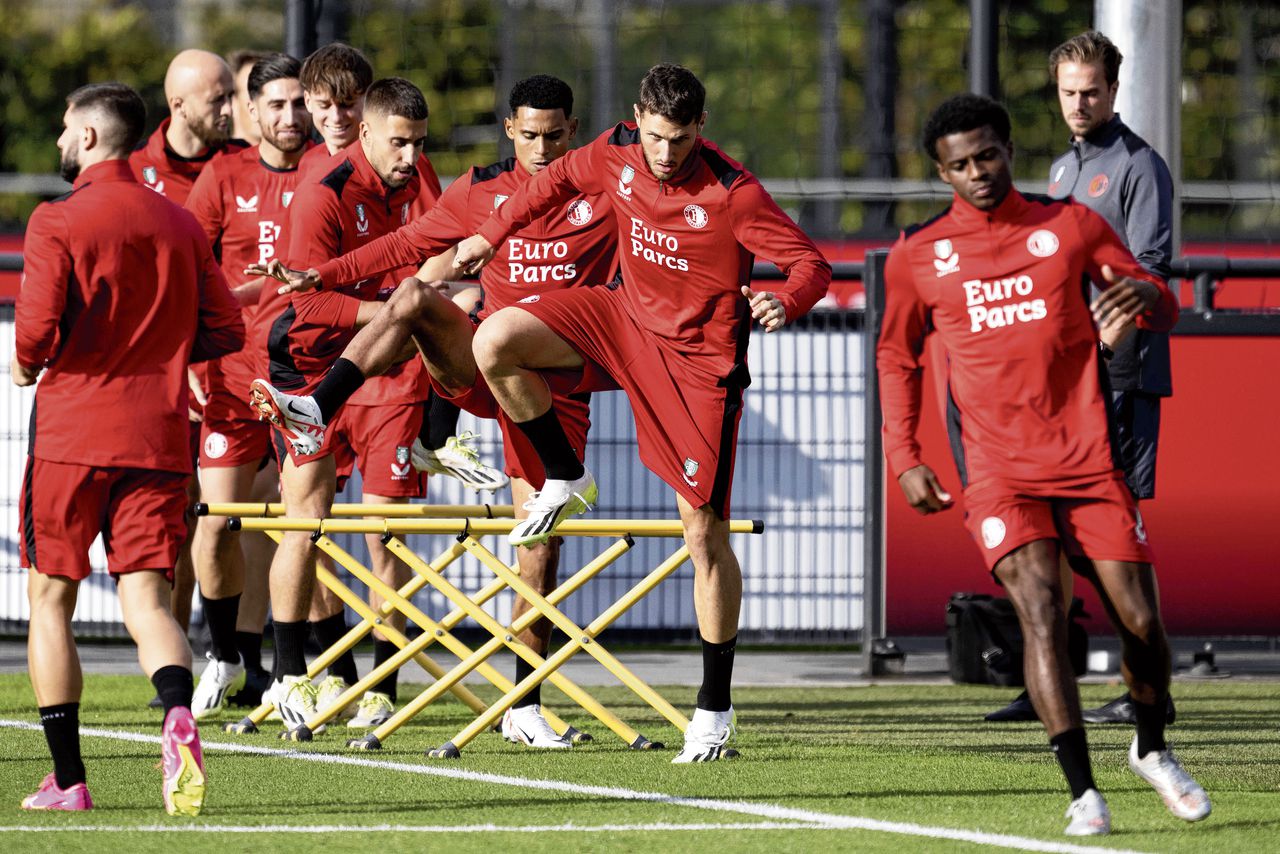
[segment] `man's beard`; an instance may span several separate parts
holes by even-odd
[[[308,135],[304,132],[300,132],[295,142],[289,148],[282,144],[275,132],[266,128],[259,127],[263,142],[267,143],[274,147],[283,154],[293,154],[304,148],[308,140]]]
[[[69,183],[73,183],[81,172],[81,167],[78,158],[78,150],[65,152],[61,153],[60,162],[59,173],[62,178]]]
[[[189,131],[207,148],[219,148],[226,144],[230,136],[231,122],[226,120],[223,128],[219,129],[218,124],[223,118],[219,116],[206,125],[189,123]]]

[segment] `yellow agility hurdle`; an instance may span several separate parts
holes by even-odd
[[[396,607],[424,628],[424,636],[400,650],[405,661],[415,647],[439,640],[463,660],[381,726],[362,738],[349,740],[348,745],[360,749],[376,749],[401,726],[446,692],[454,690],[466,675],[486,665],[487,659],[504,646],[533,666],[535,670],[444,745],[427,753],[434,758],[455,758],[476,735],[494,726],[511,706],[534,685],[545,680],[557,686],[634,749],[660,749],[663,745],[645,738],[556,671],[568,660],[584,650],[683,733],[688,719],[598,643],[595,638],[689,559],[688,549],[682,544],[675,552],[585,627],[577,625],[555,606],[629,549],[635,537],[683,537],[680,522],[635,519],[567,520],[557,530],[557,535],[615,537],[620,539],[549,595],[541,597],[521,580],[517,570],[501,561],[477,539],[482,536],[508,533],[516,523],[512,520],[493,518],[302,519],[233,517],[227,522],[232,529],[272,532],[303,531],[313,534],[318,546],[336,558],[350,558],[328,539],[329,533],[380,533],[389,550],[414,571],[416,581],[429,583],[458,607],[438,626],[407,601],[407,597],[391,590],[383,607]],[[423,561],[397,537],[406,534],[454,534],[459,542],[454,546],[471,553],[498,578],[484,589],[509,587],[532,607],[510,626],[504,626],[483,610],[479,594],[469,597],[440,574],[440,567]],[[543,617],[571,639],[545,659],[520,642],[515,636]],[[469,616],[494,637],[472,652],[439,629],[457,615]],[[729,524],[731,533],[762,533],[763,522],[733,519]],[[382,666],[390,672],[392,660]]]

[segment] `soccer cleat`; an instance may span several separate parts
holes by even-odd
[[[502,736],[510,742],[524,744],[534,748],[561,749],[571,748],[572,744],[570,740],[556,733],[542,714],[539,703],[508,710],[504,714],[501,727]]]
[[[1071,802],[1065,814],[1070,821],[1064,832],[1067,836],[1109,835],[1111,823],[1110,811],[1104,799],[1096,789],[1088,789],[1081,797]]]
[[[298,455],[306,456],[317,453],[323,444],[326,426],[314,399],[309,396],[297,396],[278,391],[265,380],[257,379],[250,386],[250,407],[258,412],[259,420],[268,420],[290,444]]]
[[[576,480],[570,481],[548,479],[541,490],[534,493],[522,507],[529,512],[529,516],[517,524],[509,534],[509,543],[515,546],[527,546],[548,541],[561,522],[571,516],[580,515],[590,509],[598,497],[598,488],[590,472],[584,469],[583,475]]]
[[[1085,723],[1118,724],[1136,725],[1136,718],[1132,700],[1128,693],[1125,694],[1097,708],[1083,710],[1082,718]],[[1171,695],[1167,700],[1166,724],[1174,724],[1176,717],[1176,711]]]
[[[271,683],[270,674],[264,670],[246,670],[243,687],[235,694],[228,697],[228,704],[233,706],[255,708],[261,704],[264,694]]]
[[[169,815],[197,816],[201,811],[205,798],[207,782],[197,725],[190,709],[185,707],[175,707],[170,710],[165,719],[162,734],[163,801]]]
[[[727,711],[713,712],[702,709],[696,709],[692,720],[686,729],[684,744],[679,754],[672,760],[673,764],[682,764],[714,761],[721,758],[725,753],[725,746],[736,730],[735,714],[732,708]]]
[[[1030,700],[1028,693],[1025,691],[1003,708],[987,713],[983,719],[988,722],[1000,722],[1033,721],[1038,720],[1038,716]]]
[[[347,722],[347,728],[368,728],[380,726],[392,717],[395,711],[394,705],[389,695],[379,692],[367,691],[358,703],[355,716]]]
[[[1136,735],[1129,750],[1129,765],[1132,771],[1152,786],[1161,797],[1169,810],[1174,816],[1189,822],[1199,821],[1211,813],[1211,803],[1205,791],[1182,766],[1170,747],[1160,751],[1151,751],[1139,759]]]
[[[415,439],[411,446],[411,460],[415,469],[426,473],[453,477],[469,489],[495,491],[504,487],[510,482],[508,476],[500,469],[484,464],[472,444],[480,436],[468,431],[457,436],[449,437],[443,448],[433,450],[425,447],[420,439]]]
[[[194,691],[190,709],[197,722],[204,719],[222,709],[227,697],[236,682],[244,672],[244,667],[238,662],[225,662],[215,659],[212,653],[208,652],[206,656],[208,663]]]
[[[339,676],[330,675],[316,686],[315,706],[318,711],[326,711],[337,702],[338,698],[349,689],[349,684]],[[356,713],[355,704],[349,704],[337,714],[349,717]]]
[[[93,805],[92,799],[85,783],[76,783],[64,790],[57,786],[55,774],[51,773],[45,777],[37,791],[25,797],[21,803],[22,810],[85,811],[92,809]]]
[[[272,702],[285,725],[291,730],[303,725],[317,713],[316,699],[317,689],[306,676],[285,676],[281,679],[274,681],[264,696],[264,701]]]

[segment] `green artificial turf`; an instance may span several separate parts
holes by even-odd
[[[429,760],[422,752],[453,737],[473,716],[452,699],[434,705],[373,753],[345,749],[349,731],[341,726],[304,746],[280,742],[272,733],[231,737],[210,724],[202,727],[205,743],[225,742],[521,778],[520,784],[419,775],[402,770],[310,762],[273,755],[244,755],[206,748],[210,787],[205,811],[197,820],[169,818],[160,807],[159,745],[85,736],[82,743],[96,809],[87,813],[26,813],[16,806],[51,767],[42,733],[0,726],[0,845],[8,852],[29,850],[151,852],[294,850],[322,845],[325,850],[564,851],[782,852],[787,851],[925,851],[978,849],[979,845],[934,837],[858,829],[787,828],[438,832],[330,830],[319,833],[159,833],[138,831],[4,832],[4,827],[194,827],[284,825],[292,827],[463,826],[621,826],[792,822],[795,817],[757,814],[771,805],[832,815],[1142,851],[1237,852],[1280,850],[1280,684],[1269,682],[1178,683],[1179,722],[1169,732],[1179,755],[1214,799],[1214,815],[1194,826],[1171,817],[1153,792],[1127,770],[1124,756],[1133,732],[1128,727],[1090,727],[1096,778],[1113,811],[1112,836],[1075,841],[1061,835],[1069,795],[1038,724],[984,724],[981,715],[1009,700],[1011,690],[941,685],[736,690],[741,758],[704,765],[672,766],[673,751],[631,752],[617,737],[550,687],[543,690],[547,702],[596,739],[567,751],[531,751],[487,733],[466,747],[460,760]],[[88,677],[81,714],[82,726],[156,735],[161,715],[145,708],[153,689],[142,677]],[[647,736],[676,747],[679,733],[623,687],[592,691],[605,704]],[[616,792],[572,793],[537,784],[541,780],[744,803],[746,812],[625,798]],[[0,719],[35,721],[34,700],[25,676],[2,676],[0,680]],[[1087,705],[1112,699],[1115,686],[1084,686]],[[659,689],[682,709],[692,699],[686,687]]]

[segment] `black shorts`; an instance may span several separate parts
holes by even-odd
[[[1137,391],[1113,391],[1111,400],[1118,441],[1118,452],[1126,483],[1136,499],[1143,500],[1154,498],[1156,465],[1160,417],[1161,397]]]

